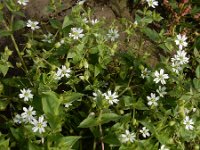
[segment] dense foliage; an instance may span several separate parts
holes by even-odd
[[[28,18],[23,14],[23,10],[30,0],[7,0],[0,4],[0,36],[9,38],[11,45],[4,45],[5,49],[0,54],[0,70],[1,74],[0,83],[0,123],[0,149],[4,150],[11,149],[28,149],[32,150],[43,149],[55,150],[86,149],[96,149],[145,150],[180,150],[199,149],[200,133],[199,103],[200,89],[200,56],[199,51],[200,45],[198,23],[200,8],[195,2],[183,0],[179,3],[172,1],[163,1],[161,5],[170,12],[166,18],[162,18],[163,12],[155,11],[161,4],[155,0],[137,1],[137,5],[141,5],[140,9],[136,9],[134,22],[124,18],[120,18],[110,23],[105,19],[99,20],[93,17],[93,10],[89,8],[84,8],[84,1],[79,1],[72,9],[70,15],[66,16],[62,22],[56,19],[49,19],[47,24]],[[20,33],[23,37],[22,42],[16,38],[15,33]],[[193,21],[187,23],[187,19]],[[157,23],[162,27],[156,27]],[[169,26],[165,25],[170,22]]]

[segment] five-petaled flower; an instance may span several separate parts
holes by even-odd
[[[158,101],[159,100],[159,96],[157,96],[153,93],[152,92],[150,96],[147,96],[148,103],[146,103],[150,106],[158,106],[157,100]]]
[[[18,0],[17,3],[21,5],[26,6],[29,1],[30,0]]]
[[[149,7],[156,8],[154,7],[158,6],[158,1],[154,0],[146,0],[146,2],[147,2]]]
[[[24,112],[21,114],[21,116],[23,120],[23,122],[28,123],[26,122],[32,123],[35,118],[33,117],[36,115],[36,111],[34,111],[32,106],[29,106],[28,109],[25,107],[23,107]]]
[[[159,95],[161,97],[165,97],[163,96],[167,94],[165,85],[164,87],[159,86],[159,87],[156,91]]]
[[[117,104],[119,100],[117,99],[118,97],[117,93],[115,91],[112,95],[112,92],[110,90],[106,93],[104,93],[105,99],[109,101],[107,102],[111,105],[113,105],[115,102]]]
[[[75,39],[73,40],[78,40],[79,38],[83,38],[84,34],[83,33],[83,29],[79,28],[71,28],[71,32],[69,33],[69,37]]]
[[[28,20],[27,25],[27,27],[30,27],[33,31],[40,28],[38,25],[40,23],[38,21],[34,21]]]
[[[19,94],[19,97],[24,99],[24,101],[28,101],[33,98],[33,94],[32,94],[30,89],[24,89],[20,90],[21,92],[21,94]]]
[[[156,71],[155,70],[154,76],[155,74],[154,82],[158,83],[161,82],[161,84],[166,84],[166,81],[165,80],[169,78],[168,74],[164,74],[164,70],[162,69],[160,69],[160,72]]]
[[[145,127],[143,127],[140,131],[141,134],[142,132],[142,136],[145,138],[149,137],[150,135],[149,130]]]
[[[178,45],[180,50],[184,49],[182,48],[185,47],[189,44],[186,42],[187,38],[185,35],[178,34],[176,40],[175,41],[176,45]]]
[[[129,142],[133,143],[136,137],[136,135],[133,131],[132,133],[128,130],[126,130],[124,134],[121,135],[121,139],[122,143],[126,143]]]
[[[186,116],[183,122],[184,126],[185,124],[185,129],[188,130],[193,130],[194,126],[193,127],[194,123],[193,120],[188,117],[190,116]]]
[[[67,78],[69,78],[70,77],[71,69],[66,67],[67,66],[62,65],[60,69],[59,67],[56,73],[56,77],[55,78],[59,80],[60,79],[65,76]]]
[[[111,29],[109,30],[107,35],[109,39],[113,42],[114,41],[119,37],[118,30],[114,29]]]
[[[45,127],[47,127],[47,121],[44,121],[44,116],[42,116],[44,115],[40,116],[38,120],[34,119],[32,123],[34,126],[32,129],[34,133],[35,132],[39,131],[40,134],[44,132],[45,132]]]

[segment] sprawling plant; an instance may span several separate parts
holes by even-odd
[[[199,149],[200,134],[199,115],[200,67],[193,68],[193,61],[197,60],[195,66],[198,62],[199,54],[198,49],[189,40],[188,36],[184,33],[164,34],[168,31],[162,28],[159,32],[151,28],[151,23],[159,23],[163,18],[154,9],[160,4],[155,0],[146,0],[144,10],[137,10],[134,22],[123,18],[110,23],[105,19],[97,19],[93,17],[91,9],[83,9],[84,1],[79,1],[72,9],[71,14],[65,17],[63,22],[51,18],[47,23],[37,21],[32,18],[26,18],[23,13],[23,9],[30,2],[26,0],[7,0],[1,3],[0,19],[1,25],[0,36],[8,38],[10,42],[1,53],[0,64],[1,77],[0,82],[0,109],[1,113],[0,138],[0,149],[28,149],[33,150],[37,149],[62,150],[78,149],[82,150],[89,149],[96,149],[145,150],[170,150]],[[14,33],[22,33],[22,40],[18,39],[19,35]],[[154,51],[160,55],[155,56]]]

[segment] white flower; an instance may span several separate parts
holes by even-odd
[[[157,96],[153,93],[151,93],[151,96],[147,96],[148,103],[146,103],[150,106],[158,106],[157,100],[158,101],[159,100],[159,96]]]
[[[151,71],[150,71],[146,68],[141,71],[141,76],[143,79],[148,77]]]
[[[29,1],[30,0],[18,0],[17,3],[21,5],[26,6]]]
[[[69,78],[70,77],[71,69],[70,68],[66,68],[66,66],[62,65],[60,69],[59,67],[58,70],[57,70],[55,79],[59,79],[58,80],[65,76],[65,77]]]
[[[166,89],[166,87],[163,87],[159,86],[159,87],[156,91],[159,95],[161,97],[165,97],[163,96],[167,94]]]
[[[135,139],[136,136],[135,133],[130,133],[129,129],[128,131],[127,129],[124,134],[121,135],[121,137],[122,143],[126,143],[129,142],[133,143]]]
[[[111,29],[109,30],[107,35],[110,40],[113,41],[114,41],[119,37],[118,30],[114,29]]]
[[[146,2],[147,2],[149,7],[155,8],[155,6],[158,6],[158,1],[154,0],[146,0]]]
[[[83,18],[83,22],[86,23],[88,23],[89,22],[87,18]]]
[[[183,122],[184,126],[185,124],[185,129],[188,130],[193,130],[194,126],[193,128],[194,123],[192,119],[189,118],[189,116],[186,116]]]
[[[44,121],[44,116],[42,116],[44,115],[40,116],[38,120],[34,119],[32,123],[34,126],[32,129],[34,133],[35,132],[39,131],[40,134],[44,132],[45,132],[45,127],[47,127],[47,121]]]
[[[79,28],[71,28],[71,33],[69,33],[69,37],[73,38],[74,40],[78,40],[78,39],[83,37],[84,35],[83,33],[82,35],[83,29]]]
[[[65,107],[68,108],[73,105],[70,103],[64,103]]]
[[[43,37],[44,35],[44,39],[42,40],[43,42],[52,43],[53,39],[52,36],[54,36],[50,33],[46,34],[48,35],[44,34]]]
[[[175,55],[175,59],[180,65],[187,64],[189,62],[189,58],[187,57],[186,56],[187,53],[183,50],[178,50],[177,53],[177,55]]]
[[[192,111],[195,112],[196,112],[197,109],[196,108],[192,108]]]
[[[189,44],[186,42],[187,38],[185,35],[178,34],[177,37],[177,39],[175,41],[176,45],[178,45],[180,50],[184,49],[182,48],[185,47]]]
[[[30,89],[24,89],[20,90],[21,92],[21,94],[19,94],[19,97],[24,99],[24,101],[28,101],[33,98],[33,94],[32,94]]]
[[[164,145],[163,144],[159,150],[170,150]]]
[[[109,90],[108,92],[103,94],[104,95],[106,100],[108,100],[108,102],[111,106],[112,105],[115,103],[117,104],[119,100],[117,99],[118,97],[117,93],[115,91],[112,95],[112,92]]]
[[[87,0],[78,0],[77,4],[79,5],[83,5]]]
[[[32,106],[29,106],[28,110],[26,107],[23,107],[24,112],[21,114],[21,118],[22,117],[24,122],[27,123],[27,122],[32,123],[32,122],[35,118],[33,117],[36,115],[36,111],[34,111]]]
[[[176,74],[180,74],[178,73],[183,69],[180,64],[176,62],[172,62],[171,68],[172,66],[172,71],[176,73]]]
[[[92,25],[94,25],[98,23],[99,22],[98,19],[92,19],[91,22]]]
[[[97,92],[93,92],[93,94],[94,98],[92,99],[96,100],[98,100],[96,99],[100,96],[104,96],[100,90],[97,90]]]
[[[166,79],[170,78],[168,76],[168,74],[164,74],[164,70],[162,69],[161,68],[159,73],[157,70],[154,74],[155,76],[154,82],[158,83],[161,82],[161,84],[166,84],[165,78]]]
[[[28,20],[27,25],[27,27],[30,27],[33,31],[40,28],[38,25],[39,23],[40,22]]]
[[[13,120],[15,124],[16,123],[19,124],[23,121],[21,116],[18,114],[17,113]]]
[[[139,26],[138,25],[138,23],[136,19],[133,24],[134,24],[135,27]]]
[[[145,127],[143,127],[141,131],[140,129],[140,133],[142,133],[142,135],[145,139],[146,138],[150,136],[149,130]]]

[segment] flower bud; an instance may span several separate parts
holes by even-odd
[[[59,48],[61,45],[60,41],[59,43],[58,41],[55,45],[55,48]]]

